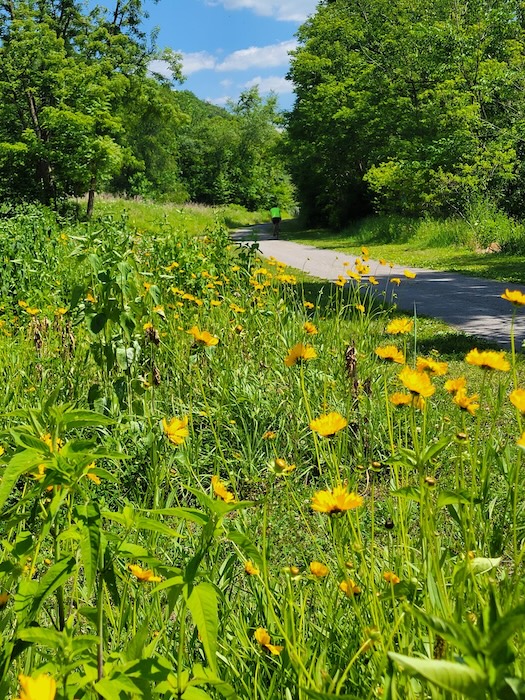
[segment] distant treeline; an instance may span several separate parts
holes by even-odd
[[[255,88],[244,93],[237,102],[224,109],[199,101],[192,93],[174,89],[174,82],[182,81],[180,57],[169,50],[158,54],[142,31],[143,3],[139,0],[114,1],[112,9],[98,8],[89,11],[81,0],[12,0],[0,4],[0,201],[37,200],[49,205],[88,192],[90,211],[96,192],[105,191],[181,202],[191,200],[214,204],[233,202],[253,209],[270,206],[274,200],[287,207],[293,202],[293,189],[282,158],[282,132],[274,98],[262,99]],[[170,69],[174,80],[150,73],[153,58],[163,60]]]
[[[298,98],[288,121],[288,155],[302,208],[309,218],[338,226],[371,211],[417,215],[465,215],[482,200],[512,216],[521,217],[525,211],[525,4],[516,0],[452,0],[322,0],[316,12],[299,30],[299,47],[295,52],[290,73]]]

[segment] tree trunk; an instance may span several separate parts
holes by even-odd
[[[87,218],[90,219],[93,213],[94,207],[96,189],[96,179],[93,175],[90,182],[90,188],[88,192],[88,200],[86,214]]]

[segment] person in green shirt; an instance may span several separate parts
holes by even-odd
[[[275,206],[270,209],[270,213],[272,221],[273,227],[273,234],[275,238],[278,238],[280,229],[281,215],[281,209],[277,206]]]

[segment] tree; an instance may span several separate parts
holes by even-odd
[[[413,0],[334,0],[320,3],[317,13],[299,29],[300,45],[293,58],[290,76],[295,84],[297,99],[289,118],[290,153],[300,197],[310,215],[337,225],[372,208],[386,211],[450,213],[466,210],[474,197],[484,195],[504,206],[516,181],[523,119],[524,51],[521,4],[512,0],[468,0],[462,4],[452,0],[423,3]]]
[[[36,197],[47,204],[61,196],[80,195],[89,190],[88,215],[92,212],[94,195],[122,165],[126,128],[122,107],[146,80],[147,67],[153,53],[139,27],[144,12],[141,0],[116,0],[111,10],[98,8],[86,13],[79,0],[9,0],[0,4],[0,184],[7,188],[3,195]],[[16,174],[9,186],[9,172]]]

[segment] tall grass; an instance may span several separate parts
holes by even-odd
[[[220,698],[323,700],[327,698],[519,698],[524,677],[523,584],[524,531],[522,450],[523,368],[515,354],[468,355],[452,345],[446,358],[439,357],[427,336],[425,358],[419,356],[419,324],[394,315],[388,298],[373,301],[366,263],[336,285],[302,285],[276,260],[259,260],[256,249],[233,246],[219,219],[196,233],[197,224],[167,218],[149,227],[106,216],[89,224],[63,228],[52,221],[41,227],[22,219],[8,223],[19,254],[4,264],[12,280],[0,318],[0,368],[3,378],[0,483],[2,545],[0,567],[0,696],[28,699]],[[44,250],[46,264],[33,273],[32,249]],[[525,298],[515,297],[517,314]]]

